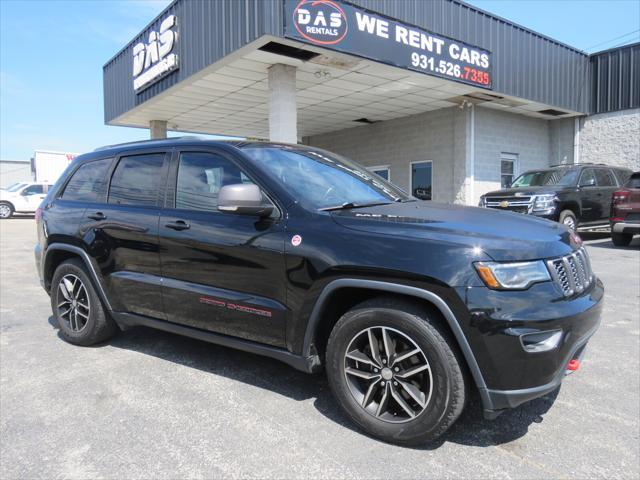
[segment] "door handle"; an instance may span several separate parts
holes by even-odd
[[[88,215],[87,218],[92,219],[97,221],[104,220],[108,217],[101,212],[95,212],[95,213]]]
[[[182,220],[178,220],[174,222],[170,222],[166,224],[165,223],[165,227],[178,231],[185,230],[190,228],[189,224]]]

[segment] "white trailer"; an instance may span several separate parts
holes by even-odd
[[[59,177],[67,167],[72,160],[79,154],[75,153],[60,152],[40,150],[36,150],[32,159],[32,170],[35,182],[51,184],[55,183]]]

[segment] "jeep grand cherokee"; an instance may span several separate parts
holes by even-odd
[[[43,202],[36,215],[39,240],[35,250],[38,270],[64,340],[84,346],[107,340],[117,332],[139,324],[275,358],[308,373],[324,367],[337,402],[361,429],[383,440],[403,444],[423,443],[439,436],[457,420],[472,390],[478,391],[487,418],[556,389],[567,372],[576,369],[587,342],[598,326],[603,287],[592,271],[587,254],[578,237],[562,225],[519,214],[419,201],[352,161],[323,150],[303,146],[252,142],[218,142],[187,139],[171,139],[108,147],[77,157]]]

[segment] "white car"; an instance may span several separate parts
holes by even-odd
[[[4,189],[0,189],[0,219],[5,219],[9,218],[15,213],[34,213],[42,201],[46,196],[47,192],[51,185],[43,183],[31,182],[18,182]]]

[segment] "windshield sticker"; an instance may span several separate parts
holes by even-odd
[[[294,235],[291,239],[291,244],[294,246],[299,246],[302,242],[302,237],[299,235]]]

